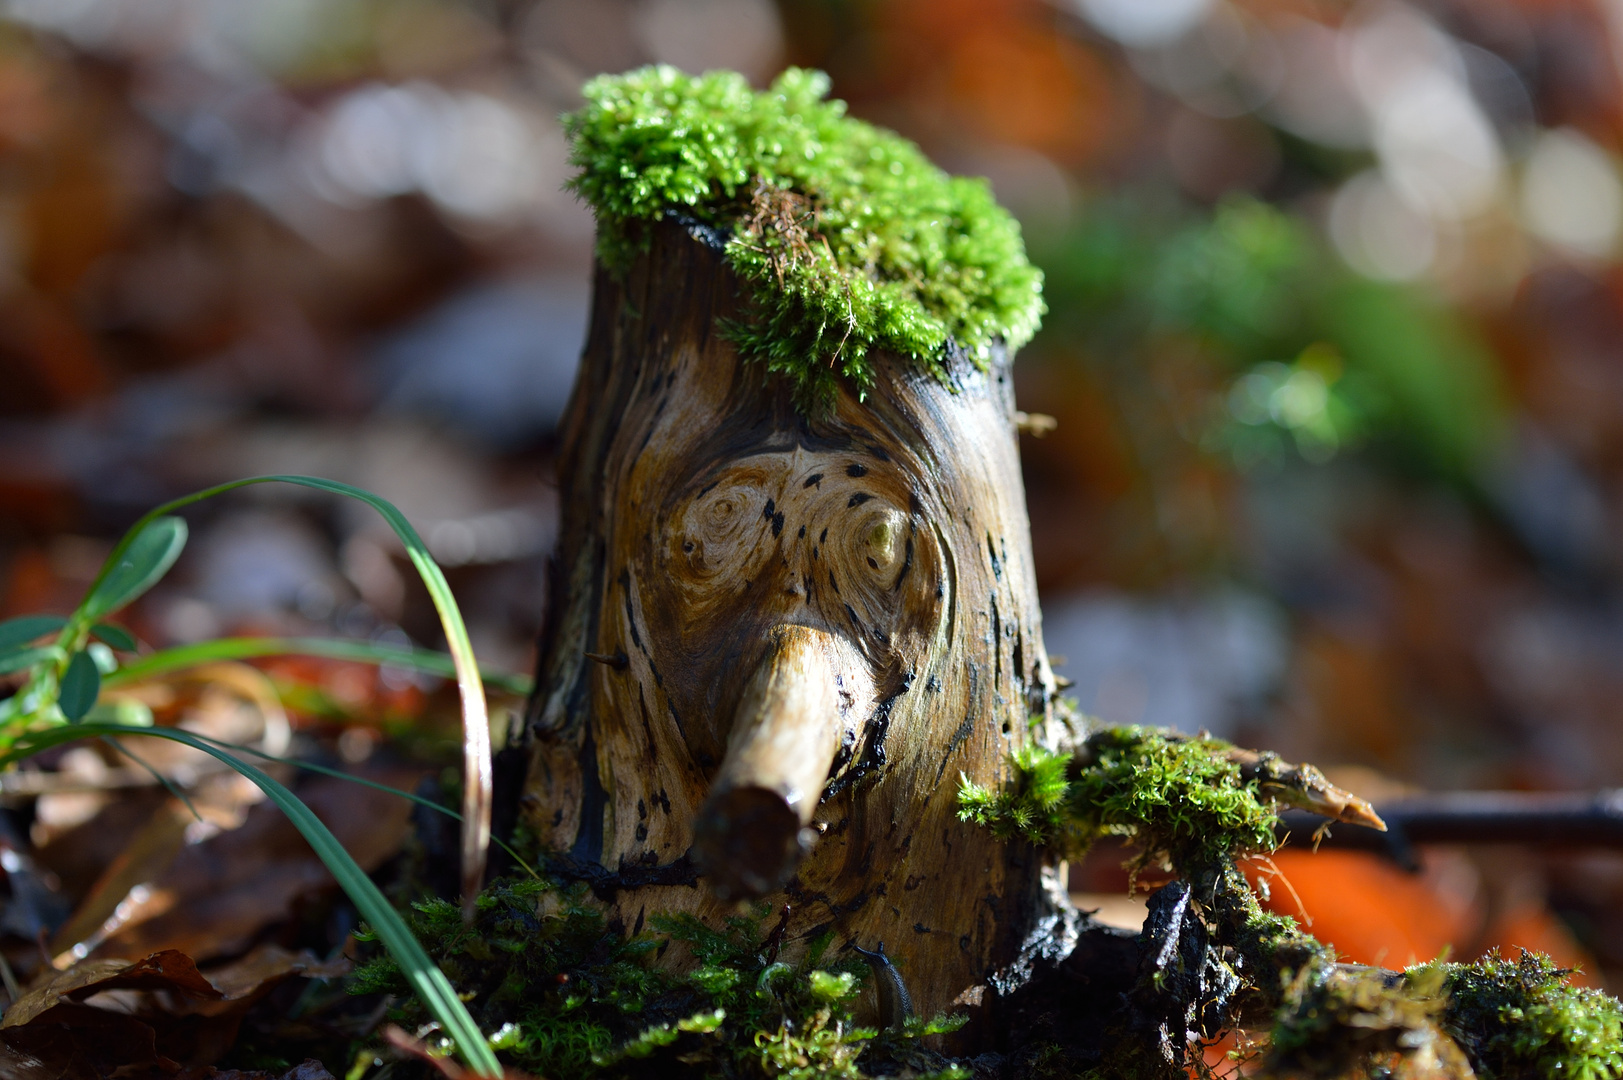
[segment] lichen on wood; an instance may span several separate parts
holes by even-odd
[[[947,379],[952,353],[965,353],[984,371],[998,342],[1013,351],[1033,336],[1043,312],[1040,272],[1026,258],[1018,223],[996,203],[985,180],[947,176],[912,143],[891,132],[848,117],[842,101],[826,99],[830,81],[821,73],[790,68],[762,93],[732,71],[690,76],[665,65],[592,80],[582,91],[587,103],[565,121],[578,173],[569,186],[589,202],[597,218],[599,261],[622,273],[647,245],[650,226],[674,214],[721,231],[728,263],[746,287],[747,311],[728,330],[745,357],[790,380],[802,409],[828,409],[842,377],[861,395],[874,384],[872,350],[892,351]]]

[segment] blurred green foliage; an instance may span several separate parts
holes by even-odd
[[[1244,197],[1229,198],[1207,216],[1169,200],[1123,195],[1095,200],[1068,229],[1036,234],[1031,253],[1046,275],[1050,315],[1037,346],[1079,356],[1118,386],[1130,386],[1157,351],[1176,345],[1199,356],[1213,385],[1204,422],[1186,433],[1208,452],[1225,455],[1241,470],[1282,462],[1289,453],[1319,464],[1346,450],[1367,449],[1398,467],[1446,481],[1467,481],[1499,436],[1506,408],[1489,351],[1457,313],[1421,287],[1372,282],[1346,270],[1307,225],[1275,206]]]

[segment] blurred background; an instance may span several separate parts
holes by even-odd
[[[371,488],[400,505],[447,567],[485,661],[524,672],[546,600],[544,565],[557,526],[550,460],[585,329],[593,220],[571,196],[560,121],[588,77],[661,60],[693,72],[729,66],[762,85],[787,63],[826,69],[854,114],[903,132],[950,171],[985,175],[1019,218],[1048,283],[1046,327],[1016,365],[1019,407],[1058,418],[1048,438],[1021,440],[1048,644],[1082,709],[1109,721],[1200,729],[1319,764],[1375,800],[1413,788],[1592,789],[1623,784],[1623,171],[1623,4],[1615,0],[1437,0],[1421,4],[1284,0],[9,0],[0,5],[0,616],[69,609],[120,531],[156,501],[215,482],[269,471],[319,474]],[[1325,936],[1355,960],[1388,963],[1528,944],[1623,987],[1623,858],[1612,852],[1429,850],[1417,876],[1367,854],[1281,855],[1277,860]],[[178,572],[140,604],[132,625],[158,645],[240,632],[329,633],[437,645],[434,618],[391,536],[369,510],[259,489],[200,507]],[[310,663],[287,669],[294,724],[341,723],[344,761],[364,762],[384,733],[433,720],[435,691],[401,673]],[[28,811],[41,846],[90,820],[98,807],[58,800]],[[1091,896],[1126,889],[1103,855],[1075,870],[1074,887]]]

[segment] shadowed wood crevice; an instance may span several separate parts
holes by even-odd
[[[785,954],[826,930],[869,949],[883,939],[923,1013],[937,1012],[1014,962],[1038,931],[1059,950],[1070,934],[1034,853],[955,819],[958,772],[984,784],[1003,780],[1008,752],[1032,737],[1057,746],[1069,739],[1043,649],[1006,358],[983,373],[964,360],[951,367],[953,385],[883,357],[865,401],[843,392],[827,416],[803,416],[779,381],[742,362],[720,328],[740,317],[737,283],[716,250],[667,224],[621,280],[599,272],[587,349],[566,423],[560,473],[563,518],[530,724],[531,762],[523,813],[546,845],[621,881],[604,899],[630,925],[641,912],[679,909],[716,922],[733,908],[725,896],[760,894],[790,906]],[[632,868],[673,867],[690,858],[709,873],[698,885],[626,876]]]

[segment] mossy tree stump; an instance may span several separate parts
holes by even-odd
[[[724,1050],[796,1019],[804,1060],[831,1068],[870,1036],[852,1031],[841,978],[812,971],[791,1007],[776,960],[798,960],[818,938],[867,950],[879,973],[870,1021],[894,1022],[909,990],[917,1012],[968,1011],[970,1024],[955,1049],[999,1048],[1003,1074],[1185,1076],[1222,1030],[1272,1028],[1263,1071],[1412,1075],[1618,1075],[1618,1002],[1567,987],[1547,961],[1432,966],[1401,974],[1335,964],[1333,950],[1261,907],[1235,860],[1272,849],[1279,803],[1382,829],[1374,809],[1312,768],[1210,739],[1137,728],[1072,731],[1043,650],[1007,363],[1041,315],[1040,276],[1026,261],[1017,228],[980,183],[947,178],[900,138],[846,118],[819,76],[791,70],[758,95],[737,76],[652,68],[588,84],[586,107],[569,119],[579,190],[597,212],[599,265],[588,345],[565,426],[560,471],[563,519],[529,725],[523,808],[557,875],[588,883],[611,924],[547,891],[555,915],[516,950],[561,978],[573,966],[593,992],[567,1003],[539,987],[531,1002],[536,1061],[601,1043],[625,1019],[624,940],[655,915],[692,915],[715,929],[744,902],[766,903],[766,920],[717,954],[693,919],[662,922],[672,941],[653,961],[677,969],[732,954],[731,968],[671,981],[683,1010],[700,1001]],[[1179,879],[1155,894],[1142,935],[1079,927],[1040,852],[1075,851],[1105,832],[1127,837]],[[671,1063],[699,1069],[731,1058],[660,1021],[626,1046],[683,1048]],[[492,1020],[511,1021],[512,1000],[496,993]],[[881,942],[907,985],[882,967]],[[942,1065],[927,1053],[906,1068]]]
[[[883,254],[851,269],[832,180],[780,175],[756,159],[730,174],[753,184],[706,181],[693,202],[673,208],[655,199],[633,232],[610,198],[581,181],[599,211],[600,254],[588,344],[564,429],[559,478],[563,518],[532,718],[525,819],[630,930],[657,912],[691,912],[716,925],[745,898],[771,903],[787,958],[821,934],[893,956],[921,1014],[978,1004],[989,982],[1012,976],[1033,949],[1062,954],[1072,938],[1065,900],[1029,845],[1004,842],[956,817],[959,773],[986,785],[1005,780],[1010,752],[1034,739],[1056,747],[1068,737],[1042,639],[1006,352],[998,322],[938,316],[918,283],[890,305],[939,337],[924,356],[913,339],[861,318],[860,280],[892,287]],[[666,122],[705,86],[664,69],[639,74],[655,86],[650,115],[607,125],[612,133]],[[605,108],[574,120],[578,164],[624,179],[658,171],[645,157],[608,167],[580,148]],[[832,106],[780,90],[774,124],[821,123]],[[876,134],[836,115],[821,144],[854,130],[860,161],[905,178],[872,148]],[[817,296],[847,299],[844,338],[834,338],[826,317],[809,333]],[[986,213],[984,187],[949,190],[943,211]],[[929,169],[906,143],[887,135],[877,145],[912,169]],[[767,97],[747,95],[710,110],[723,126]],[[1024,324],[1035,325],[1037,277],[1026,265]],[[932,171],[916,187],[923,203],[953,182]],[[786,342],[807,349],[801,371],[788,366]],[[952,228],[987,231],[971,219]]]

